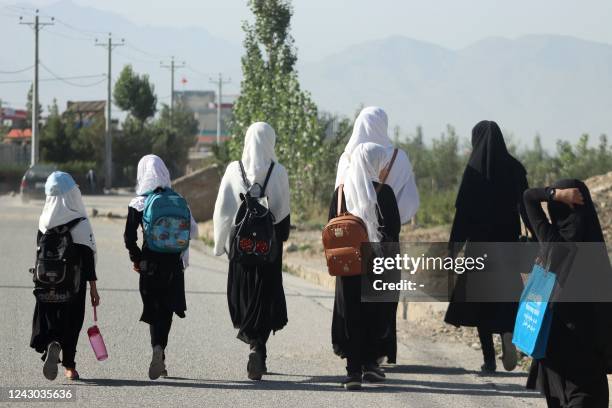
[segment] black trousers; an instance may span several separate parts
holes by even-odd
[[[158,317],[154,322],[150,324],[150,330],[151,344],[153,348],[158,345],[165,349],[168,342],[168,338],[172,323],[173,312],[169,311]]]
[[[483,356],[486,363],[491,363],[491,362],[495,363],[495,352],[493,338],[493,333],[490,331],[481,327],[477,327],[477,329],[482,349]]]

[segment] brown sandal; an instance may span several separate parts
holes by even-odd
[[[65,369],[65,375],[66,379],[74,381],[79,379],[79,373],[75,370],[77,369]]]

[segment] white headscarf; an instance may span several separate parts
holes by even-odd
[[[357,146],[352,153],[349,167],[346,173],[344,183],[344,193],[348,212],[362,219],[366,226],[370,242],[380,242],[381,234],[378,229],[379,225],[377,209],[378,203],[376,190],[372,182],[379,182],[379,175],[386,165],[387,152],[385,147],[374,143],[364,143]]]
[[[170,174],[165,164],[161,158],[153,154],[142,156],[138,164],[137,171],[137,183],[135,191],[138,196],[131,200],[129,206],[141,212],[145,209],[146,194],[151,192],[158,188],[171,188],[171,181]],[[197,238],[199,234],[198,226],[192,215],[191,218],[190,233],[191,239]],[[189,248],[180,255],[185,269],[189,266]]]
[[[384,110],[378,107],[366,107],[360,113],[355,121],[352,135],[339,160],[335,187],[344,182],[346,172],[350,165],[351,155],[357,146],[367,142],[374,143],[386,147],[387,157],[385,161],[385,167],[390,161],[393,154],[393,144],[388,135],[388,119]],[[419,196],[411,163],[407,154],[399,148],[397,156],[390,173],[385,181],[394,191],[399,210],[401,223],[405,225],[416,213],[419,206]]]
[[[73,220],[79,218],[84,218],[84,220],[78,223],[71,231],[72,238],[74,243],[88,246],[96,254],[97,250],[95,240],[90,222],[89,222],[86,209],[83,203],[81,193],[78,187],[70,175],[66,173],[57,171],[53,173],[48,177],[45,188],[47,194],[45,204],[39,220],[39,229],[43,234],[48,230],[58,226],[64,225]]]
[[[151,192],[157,188],[167,188],[171,187],[171,181],[169,172],[165,164],[161,158],[153,154],[149,154],[141,158],[138,164],[137,171],[137,184],[135,190],[137,197],[132,200],[129,205],[139,211],[144,210],[145,194]]]
[[[251,184],[256,183],[263,185],[271,162],[275,162],[265,193],[269,206],[277,224],[290,214],[288,175],[285,168],[277,161],[274,148],[276,139],[275,130],[265,122],[258,122],[251,125],[246,132],[242,160],[247,178]],[[230,231],[233,225],[235,215],[241,202],[240,193],[245,193],[247,188],[243,181],[238,162],[234,161],[229,164],[222,179],[215,205],[213,220],[215,245],[214,252],[217,256],[227,253],[229,246]]]

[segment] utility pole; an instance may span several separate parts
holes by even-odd
[[[220,145],[221,133],[221,125],[222,103],[222,90],[223,84],[227,84],[231,82],[231,78],[224,80],[222,73],[219,73],[217,81],[210,77],[210,82],[216,84],[218,88],[216,97],[217,113],[217,128],[216,141],[217,145]]]
[[[39,30],[45,26],[54,24],[54,18],[51,17],[50,21],[42,22],[39,18],[39,10],[36,9],[34,21],[28,22],[24,21],[22,16],[20,19],[20,24],[27,25],[33,28],[35,40],[34,51],[34,77],[32,93],[32,107],[31,152],[31,167],[37,164],[39,160],[39,118],[40,114],[39,109]]]
[[[174,77],[175,79],[175,70],[186,67],[184,60],[181,64],[176,64],[175,61],[174,56],[172,56],[169,64],[165,65],[162,61],[160,64],[161,67],[170,69],[171,75],[171,79],[170,112],[170,118],[172,123],[173,114],[174,110],[174,99],[175,90],[174,86],[175,82]]]
[[[107,80],[106,123],[105,121],[105,188],[109,190],[112,186],[112,179],[113,175],[112,168],[112,124],[111,117],[112,95],[112,78],[111,74],[112,70],[112,51],[115,47],[124,46],[124,39],[117,43],[113,43],[112,38],[112,33],[109,33],[107,42],[98,42],[97,38],[94,45],[105,47],[108,55]]]

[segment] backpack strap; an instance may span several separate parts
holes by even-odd
[[[390,173],[397,156],[398,152],[398,148],[395,148],[391,159],[389,163],[381,172],[379,176],[379,184],[376,189],[377,194],[382,188],[382,187],[385,183]]]
[[[274,161],[272,161],[269,168],[263,185],[261,190],[261,194],[260,197],[264,197],[264,194],[269,180],[274,166],[275,165]]]
[[[87,218],[81,217],[72,220],[65,224],[57,226],[49,230],[51,230],[57,232],[59,232],[63,227],[67,228],[69,232],[70,231],[77,225],[82,221],[86,219]]]
[[[343,184],[340,184],[338,188],[337,203],[337,212],[336,216],[340,216],[342,214],[346,212],[346,208],[345,203],[343,191]]]
[[[250,189],[251,185],[246,175],[246,173],[243,164],[241,160],[239,160],[239,165],[242,178],[247,188],[247,192]]]

